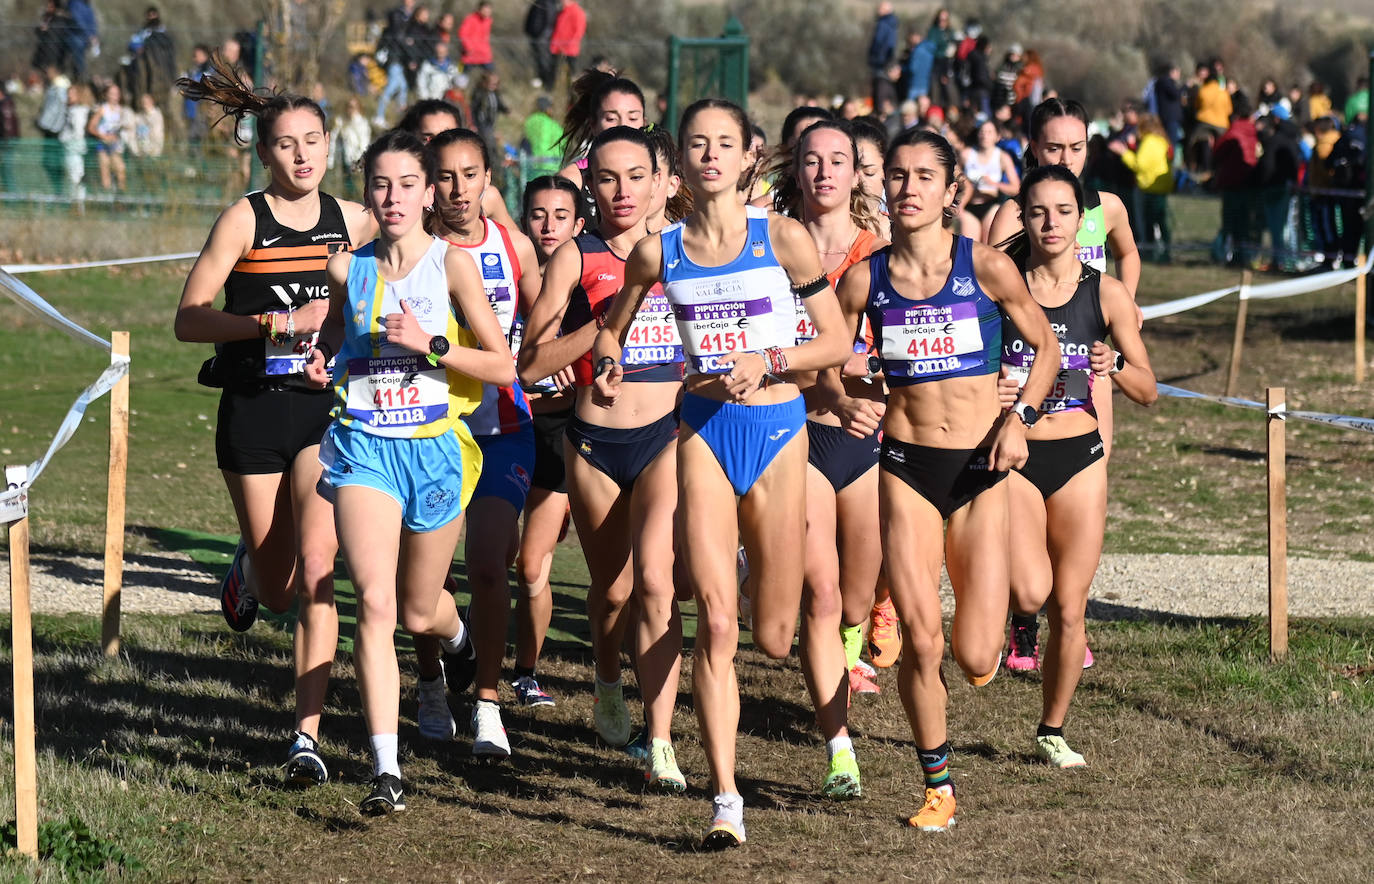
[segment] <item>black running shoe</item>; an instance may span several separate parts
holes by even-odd
[[[359,806],[360,813],[370,816],[380,816],[406,810],[402,781],[394,775],[384,773],[372,778],[370,791]]]
[[[302,788],[323,785],[328,782],[328,771],[319,753],[319,745],[316,740],[301,732],[295,732],[293,736],[293,740],[285,770],[285,778],[288,785]]]
[[[249,589],[245,570],[246,558],[246,545],[240,540],[228,571],[222,581],[220,589],[221,607],[224,618],[231,629],[238,632],[243,632],[249,629],[256,620],[258,611],[258,602]]]
[[[462,646],[456,651],[450,651],[445,647],[443,652],[444,674],[449,692],[454,695],[460,695],[467,691],[473,683],[477,666],[477,659],[471,627],[460,609],[459,615],[464,627],[465,638]],[[445,591],[456,592],[456,583],[450,576],[445,583]]]

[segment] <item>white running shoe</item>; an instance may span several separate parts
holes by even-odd
[[[499,759],[509,758],[511,751],[506,730],[502,722],[499,705],[493,701],[478,700],[473,709],[471,724],[474,736],[472,751],[473,756]]]
[[[441,674],[432,680],[417,680],[418,692],[417,724],[420,734],[427,739],[442,741],[451,741],[457,736],[457,725],[447,701],[447,685],[440,660]]]
[[[623,747],[629,742],[631,734],[631,723],[629,711],[623,698],[622,683],[618,681],[612,685],[604,685],[599,681],[595,680],[593,717],[596,729],[601,738],[608,744],[615,747]]]

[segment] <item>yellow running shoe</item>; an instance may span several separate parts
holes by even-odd
[[[862,796],[859,766],[853,749],[840,749],[831,757],[827,774],[822,787],[822,793],[825,797],[837,800],[858,799]]]
[[[956,802],[952,787],[945,785],[935,788],[925,788],[925,804],[917,814],[909,819],[909,825],[922,831],[933,832],[947,831],[955,825]]]
[[[675,760],[675,754],[672,744],[665,740],[651,739],[645,774],[647,786],[650,790],[671,794],[679,794],[685,791],[685,779]]]
[[[870,617],[870,633],[868,641],[868,648],[872,664],[879,668],[889,668],[898,661],[901,650],[900,622],[892,602],[889,598],[883,602],[874,604]]]
[[[1086,761],[1082,755],[1072,750],[1062,736],[1050,735],[1048,736],[1037,736],[1035,742],[1037,756],[1054,768],[1063,769],[1086,766]]]

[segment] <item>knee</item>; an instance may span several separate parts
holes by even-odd
[[[902,626],[902,638],[905,646],[904,653],[920,670],[939,669],[943,658],[945,644],[943,633],[939,628],[929,629],[920,624],[903,621]]]
[[[645,568],[639,576],[639,585],[637,590],[645,601],[654,605],[667,605],[675,596],[676,592],[673,569],[669,568]]]
[[[467,562],[467,579],[470,586],[474,591],[496,588],[505,588],[507,584],[507,569],[501,557],[493,555],[483,555],[471,558]]]
[[[327,595],[332,598],[334,567],[334,554],[322,552],[310,552],[303,555],[300,562],[301,574],[300,595],[307,600],[320,600],[322,596]]]
[[[842,615],[843,602],[838,584],[826,581],[816,584],[808,584],[808,591],[804,595],[804,608],[807,618],[814,621],[825,621],[837,619]]]
[[[758,649],[771,659],[778,660],[784,659],[790,654],[793,642],[794,632],[791,624],[766,624],[756,622],[753,634],[753,642]]]
[[[429,634],[433,628],[434,610],[424,611],[415,606],[407,604],[400,609],[400,624],[402,628],[413,635],[422,635]]]
[[[528,557],[522,554],[517,559],[515,567],[517,581],[528,597],[534,597],[540,594],[544,588],[542,580],[544,571],[543,562],[532,557]]]
[[[357,594],[356,612],[359,623],[368,627],[393,629],[396,621],[396,610],[394,597],[388,592],[380,590],[369,591],[361,590]]]
[[[710,659],[719,656],[733,657],[739,639],[739,625],[736,617],[726,615],[722,612],[706,612],[698,616],[698,646]]]

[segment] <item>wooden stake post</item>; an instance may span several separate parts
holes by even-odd
[[[1288,644],[1287,541],[1286,510],[1286,441],[1285,434],[1286,404],[1285,387],[1267,389],[1267,423],[1268,435],[1267,458],[1268,491],[1269,615],[1271,660],[1280,660],[1286,656]]]
[[[17,836],[16,846],[19,852],[35,859],[38,855],[38,831],[34,683],[29,561],[29,526],[26,503],[21,499],[18,519],[9,525],[10,586],[12,634],[15,812]],[[5,470],[7,482],[19,487],[27,481],[26,470],[20,467]],[[6,513],[11,518],[17,513]]]
[[[1251,281],[1251,271],[1247,269],[1242,272],[1233,342],[1225,394],[1229,398],[1237,395],[1238,382],[1242,358],[1243,343],[1248,307],[1248,291]]]
[[[1364,382],[1366,369],[1365,333],[1366,321],[1367,275],[1362,273],[1356,279],[1355,326],[1354,332],[1355,340],[1355,382],[1358,386]],[[1360,255],[1357,260],[1362,268],[1365,260],[1365,255]]]
[[[118,655],[120,640],[120,606],[123,571],[129,411],[129,379],[127,372],[111,390],[110,449],[109,458],[103,604],[102,609],[102,648],[106,656]],[[111,334],[112,356],[129,356],[130,337],[128,331],[116,331]]]

